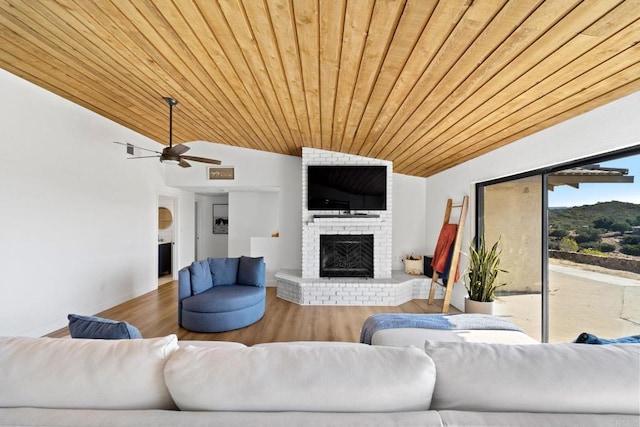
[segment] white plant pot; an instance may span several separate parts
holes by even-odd
[[[494,313],[494,302],[481,302],[472,300],[468,298],[465,298],[465,313],[471,313],[493,315]]]

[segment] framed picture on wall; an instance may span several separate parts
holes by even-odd
[[[228,234],[228,204],[213,204],[213,234]]]

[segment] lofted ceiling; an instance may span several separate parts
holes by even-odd
[[[162,143],[168,144],[168,110],[161,96],[172,96],[181,102],[174,110],[174,143],[201,140],[298,156],[304,146],[394,161],[394,172],[427,177],[640,89],[640,0],[133,0],[0,0],[0,67]]]

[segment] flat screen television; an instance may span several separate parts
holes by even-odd
[[[343,211],[366,210],[386,210],[387,166],[332,166],[310,165],[308,169],[308,210],[338,210]]]

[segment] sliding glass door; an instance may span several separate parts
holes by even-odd
[[[640,153],[608,161],[563,169],[549,174],[548,216],[549,220],[549,256],[548,260],[549,296],[549,342],[567,342],[576,339],[581,333],[586,332],[600,337],[609,338],[640,334]]]
[[[489,245],[499,239],[502,252],[501,266],[507,271],[499,280],[508,284],[499,290],[496,314],[507,318],[524,329],[528,335],[545,342],[572,342],[584,331],[605,339],[640,334],[640,155],[637,149],[620,152],[477,185],[477,234],[484,233]]]

